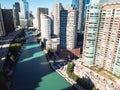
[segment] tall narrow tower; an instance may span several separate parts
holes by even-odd
[[[90,4],[89,6],[88,4],[87,11],[86,19],[85,28],[84,40],[83,51],[83,63],[88,66],[90,66],[94,65],[95,62],[94,61],[95,57],[96,47],[97,36],[99,25],[100,9],[100,3],[104,1],[107,1],[105,0],[92,0]]]
[[[54,35],[58,37],[59,37],[60,33],[60,12],[63,8],[61,3],[55,3],[52,11],[53,16],[54,20]]]
[[[27,1],[25,0],[20,0],[19,5],[20,3],[20,10],[19,15],[20,25],[24,27],[28,26],[29,12],[29,5]]]
[[[0,36],[5,36],[5,31],[4,26],[2,13],[1,8],[1,3],[0,5]]]
[[[13,6],[13,13],[14,21],[14,25],[15,27],[19,25],[20,25],[19,16],[20,9],[20,5],[17,1]]]
[[[85,21],[85,0],[78,0],[78,9],[79,13],[78,18],[78,29],[77,27],[78,32],[80,32],[84,31]]]
[[[46,14],[48,14],[48,8],[41,8],[41,7],[37,9],[37,13],[38,25],[38,30],[41,31],[41,13]]]
[[[51,39],[51,21],[50,17],[46,14],[41,13],[41,34],[42,40],[44,43],[45,45],[46,43],[46,41],[50,39]]]

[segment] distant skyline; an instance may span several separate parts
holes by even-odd
[[[62,3],[63,7],[64,6],[67,4],[71,4],[72,2],[72,0],[26,0],[29,4],[29,10],[31,10],[36,18],[37,10],[38,9],[36,8],[41,7],[49,8],[49,13],[50,11],[53,6],[55,2],[59,2]],[[15,2],[19,2],[21,0],[0,0],[1,6],[3,8],[9,9],[13,8],[13,4],[15,4]]]
[[[62,4],[65,8],[65,5],[70,4],[72,4],[72,0],[26,0],[29,4],[29,10],[33,12],[33,13],[36,18],[37,13],[37,9],[38,7],[42,7],[49,8],[49,12],[50,12],[55,2],[59,2],[62,3]],[[9,9],[13,8],[13,4],[15,4],[15,2],[19,2],[21,0],[0,0],[1,7],[4,8]],[[110,1],[120,1],[118,0],[107,0]]]

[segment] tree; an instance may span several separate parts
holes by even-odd
[[[55,62],[55,58],[56,59],[54,55],[53,55],[51,59]]]
[[[68,73],[72,72],[71,73],[75,70],[74,69],[75,64],[73,63],[68,63],[67,70],[66,72]]]
[[[92,90],[96,90],[96,89],[95,85]]]
[[[82,54],[78,57],[81,58],[82,58]]]

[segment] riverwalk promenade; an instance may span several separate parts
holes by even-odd
[[[81,86],[76,83],[78,82],[76,82],[70,78],[68,76],[66,72],[67,65],[63,66],[60,68],[58,68],[55,64],[54,66],[54,62],[51,60],[50,59],[48,55],[47,56],[47,51],[45,49],[44,51],[46,54],[47,59],[52,69],[56,71],[58,73],[67,81],[72,85],[78,90],[86,90]],[[57,57],[58,57],[58,56],[57,55]]]

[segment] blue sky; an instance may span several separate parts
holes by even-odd
[[[29,10],[32,10],[33,14],[36,14],[38,6],[39,7],[46,7],[51,9],[52,8],[54,3],[56,2],[60,2],[64,5],[63,6],[67,4],[71,4],[72,2],[72,0],[25,0],[29,2]],[[21,1],[19,0],[0,0],[0,2],[3,9],[5,7],[7,9],[12,8],[14,3],[17,2]]]
[[[51,10],[52,7],[53,7],[53,5],[55,2],[61,2],[63,4],[64,7],[66,4],[71,4],[72,3],[72,0],[25,0],[29,2],[29,10],[32,10],[33,14],[36,15],[37,9],[38,7],[46,7],[50,9],[49,11]],[[13,7],[13,5],[15,2],[19,2],[20,0],[0,0],[0,2],[3,9],[5,7],[6,9],[8,9]],[[109,0],[109,1],[112,1],[112,0]],[[35,16],[35,17],[37,17]],[[114,1],[114,0],[113,0]]]

